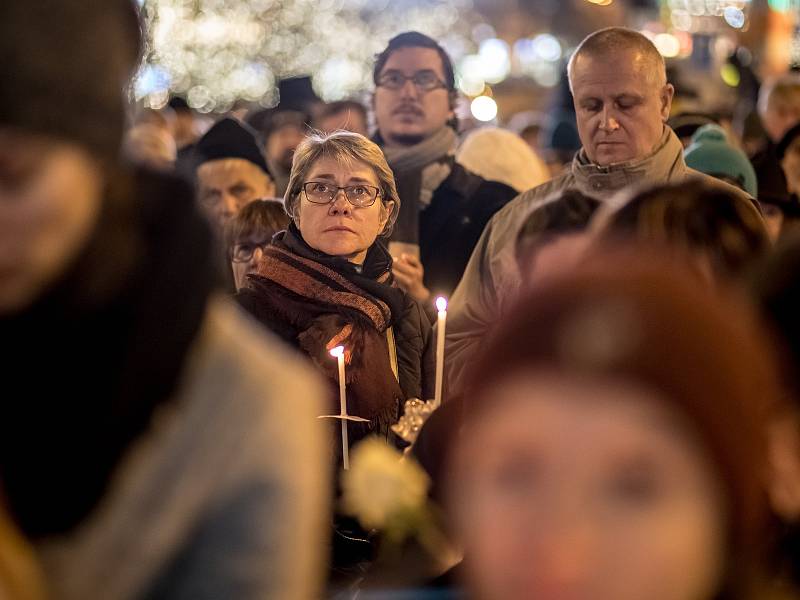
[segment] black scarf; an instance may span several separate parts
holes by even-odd
[[[6,503],[26,534],[36,539],[69,531],[85,518],[104,494],[112,472],[128,446],[148,427],[154,411],[172,396],[183,369],[184,359],[202,321],[208,297],[216,281],[210,229],[196,211],[190,190],[177,180],[161,175],[120,173],[115,176],[92,241],[62,280],[22,313],[0,319],[0,335],[9,356],[4,362],[6,394],[0,426],[0,475]]]

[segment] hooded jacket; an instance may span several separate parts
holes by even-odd
[[[473,252],[464,274],[449,304],[446,342],[447,370],[447,397],[461,392],[461,380],[469,363],[492,324],[507,311],[517,297],[521,284],[521,278],[515,258],[515,243],[519,229],[531,212],[545,201],[567,189],[572,188],[606,202],[623,189],[678,182],[695,176],[711,187],[720,187],[753,205],[753,210],[758,210],[749,196],[737,188],[688,167],[684,161],[682,144],[673,131],[665,126],[660,143],[650,155],[629,162],[603,166],[592,163],[582,148],[575,156],[569,171],[559,177],[519,195],[495,215],[488,224]]]

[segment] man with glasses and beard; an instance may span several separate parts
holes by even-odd
[[[390,249],[395,259],[394,274],[400,286],[419,301],[427,301],[433,294],[450,294],[459,281],[474,247],[490,217],[515,195],[515,190],[503,184],[486,180],[468,171],[454,161],[454,152],[457,141],[455,109],[456,93],[453,65],[444,49],[434,39],[417,32],[407,32],[396,36],[376,58],[373,74],[375,89],[372,102],[377,126],[376,142],[382,147],[395,176],[402,204]]]

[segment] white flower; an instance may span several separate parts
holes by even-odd
[[[391,529],[414,520],[414,514],[424,508],[430,483],[429,478],[420,466],[413,460],[404,458],[400,453],[378,438],[369,438],[356,445],[351,454],[350,469],[344,472],[342,478],[344,510],[357,517],[365,528]]]

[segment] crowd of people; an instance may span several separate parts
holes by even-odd
[[[131,0],[0,2],[0,46],[7,78],[0,91],[0,336],[7,350],[0,442],[0,598],[35,600],[414,598],[653,600],[740,600],[800,597],[800,329],[795,315],[800,295],[800,73],[789,71],[763,83],[753,112],[765,132],[759,146],[714,114],[676,114],[664,59],[647,36],[620,26],[593,31],[572,52],[566,73],[575,115],[556,109],[548,126],[557,143],[542,147],[543,125],[521,114],[504,127],[462,128],[453,62],[438,41],[418,32],[398,33],[375,58],[370,106],[351,100],[329,103],[287,93],[278,105],[203,118],[178,96],[159,110],[134,105],[127,90],[144,53],[142,24]],[[431,510],[421,545],[403,541],[347,511],[342,473],[359,444],[378,439],[401,461],[420,465]],[[368,485],[366,504],[392,495],[389,470]],[[420,417],[411,437],[400,433],[412,410]],[[568,156],[560,143],[575,138]]]

